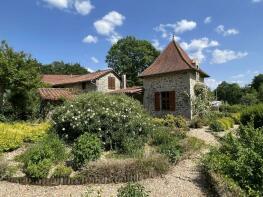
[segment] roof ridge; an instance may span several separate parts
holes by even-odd
[[[182,54],[182,53],[181,50],[184,50],[179,46],[178,45],[176,41],[174,40],[173,39],[174,46],[175,44],[176,49],[178,52],[180,56],[189,67],[189,68],[194,69],[192,68],[196,69],[190,64],[189,63]],[[188,55],[189,59],[192,59],[189,57]],[[185,54],[187,55],[186,51]],[[181,49],[180,51],[180,47]]]

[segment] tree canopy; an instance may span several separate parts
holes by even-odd
[[[218,86],[216,90],[217,92],[218,99],[221,100],[228,102],[230,104],[236,104],[240,103],[241,95],[242,97],[242,92],[241,88],[238,83],[233,83],[231,84],[224,81]]]
[[[255,76],[252,82],[251,87],[257,90],[258,91],[260,87],[263,83],[263,74],[258,74],[260,75]]]
[[[36,93],[32,93],[41,85],[40,76],[39,63],[29,55],[22,52],[17,52],[10,48],[7,43],[3,41],[0,46],[0,109],[0,113],[4,111],[4,101],[11,103],[13,113],[18,117],[22,119],[25,119],[32,113],[33,101],[36,96]]]
[[[62,62],[64,61],[54,61],[53,63],[45,65],[41,65],[40,67],[41,69],[41,73],[44,74],[66,74],[64,75],[73,74],[77,75],[80,74],[84,74],[88,73],[87,69],[86,69],[79,64],[77,63],[73,64],[67,63]]]
[[[131,36],[122,39],[112,46],[108,53],[106,57],[106,61],[111,69],[112,68],[120,75],[127,74],[127,80],[128,86],[141,85],[142,83],[138,77],[141,72],[153,63],[153,62],[160,53],[153,47],[151,43],[145,40],[139,40]]]

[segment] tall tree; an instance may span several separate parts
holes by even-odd
[[[231,84],[224,81],[218,86],[216,90],[217,92],[218,99],[229,103],[230,104],[238,104],[242,95],[242,91],[239,85],[240,84],[234,83]]]
[[[73,64],[67,63],[62,62],[64,61],[54,61],[53,63],[45,65],[40,66],[42,75],[43,74],[63,74],[67,75],[72,74],[78,75],[79,74],[84,74],[88,73],[87,69],[86,69],[79,64],[77,63]]]
[[[127,80],[128,86],[141,85],[142,83],[138,77],[139,72],[140,73],[149,66],[150,66],[159,54],[159,52],[153,47],[151,43],[145,40],[139,40],[131,36],[126,37],[120,40],[115,44],[110,49],[106,58],[106,62],[108,63],[108,66],[112,68],[120,75],[127,74]]]
[[[263,85],[263,74],[258,74],[260,75],[255,76],[252,82],[251,87],[257,90],[258,91],[260,86],[261,86],[262,83]]]
[[[36,60],[31,58],[31,56],[26,54],[23,52],[16,52],[11,48],[9,47],[7,43],[3,41],[0,46],[0,107],[1,113],[3,110],[3,97],[6,93],[8,101],[12,104],[13,110],[21,119],[25,119],[32,109],[29,108],[32,106],[32,100],[35,94],[31,93],[36,90],[36,88],[40,86],[41,82],[40,81],[40,75],[39,64]]]

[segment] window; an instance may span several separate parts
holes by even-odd
[[[109,75],[108,80],[108,89],[113,90],[115,89],[115,77],[110,77]]]
[[[155,111],[161,111],[159,110],[170,111],[175,111],[175,92],[173,91],[169,91],[165,92],[156,92],[155,95]]]
[[[86,88],[86,82],[82,82],[82,90],[85,90]]]

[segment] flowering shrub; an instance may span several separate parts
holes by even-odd
[[[145,138],[152,129],[150,118],[143,109],[139,102],[125,95],[113,95],[96,92],[82,95],[75,100],[76,101],[67,102],[62,106],[56,109],[52,117],[54,124],[55,131],[61,136],[70,141],[74,140],[84,133],[87,132],[96,134],[102,141],[106,149],[112,149],[119,150],[122,146],[124,137],[147,139]]]

